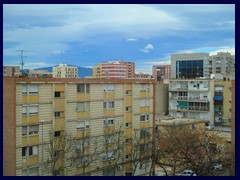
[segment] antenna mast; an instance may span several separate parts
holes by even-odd
[[[25,50],[18,50],[16,51],[21,52],[21,60],[22,74],[22,78],[23,76],[23,68],[24,64],[23,57],[27,57],[25,56],[23,56],[23,51]]]

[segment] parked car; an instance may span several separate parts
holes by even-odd
[[[223,168],[222,164],[214,164],[214,170],[219,170],[219,171],[223,170]]]
[[[192,170],[188,170],[186,169],[184,170],[180,173],[176,174],[176,176],[197,176],[196,173],[195,174]]]

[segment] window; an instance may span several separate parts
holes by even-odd
[[[148,121],[149,119],[149,115],[148,114],[144,115],[146,114],[142,115],[140,115],[140,121]]]
[[[115,87],[114,84],[106,84],[104,85],[103,86],[103,91],[104,93],[109,92],[114,92],[115,91]]]
[[[36,85],[30,84],[29,87],[29,94],[38,94],[38,85]]]
[[[27,126],[22,126],[22,136],[28,135],[27,134]]]
[[[143,152],[141,151],[146,151],[148,147],[148,145],[146,144],[140,144],[140,151]]]
[[[90,102],[79,102],[81,103],[77,103],[77,111],[80,112],[86,111],[90,111]]]
[[[86,92],[85,91],[85,84],[77,84],[77,92],[82,93]]]
[[[149,106],[149,99],[141,99],[140,102],[140,106],[142,107]]]
[[[141,129],[140,134],[140,138],[147,137],[151,136],[150,135],[150,129]]]
[[[55,131],[54,133],[54,137],[59,137],[61,133],[59,132],[61,131]]]
[[[77,122],[77,130],[84,130],[85,128],[84,129],[85,124],[84,121],[81,121]]]
[[[22,169],[22,176],[27,176],[27,169]]]
[[[125,123],[125,127],[127,128],[131,127],[131,123]]]
[[[37,115],[38,113],[38,105],[34,105],[36,106],[29,106],[29,114],[32,115]]]
[[[86,129],[89,129],[90,127],[90,121],[85,121]]]
[[[108,104],[108,108],[110,109],[114,108],[114,101],[109,101]]]
[[[32,167],[34,168],[29,168],[29,176],[38,176],[39,174],[39,168],[37,167]]]
[[[105,168],[107,169],[103,169],[103,176],[115,176],[115,168]]]
[[[125,155],[125,160],[128,160],[129,159],[129,155]]]
[[[56,93],[55,91],[55,97],[61,97],[61,92],[57,91]]]
[[[27,94],[27,85],[26,84],[22,84],[22,94]]]
[[[103,160],[105,161],[106,160],[110,160],[114,159],[114,151],[110,151],[106,153],[103,155]]]
[[[105,138],[104,139],[106,144],[115,143],[115,140],[114,135],[107,135],[103,137]]]
[[[126,112],[130,112],[131,111],[131,107],[130,106],[125,108]]]
[[[27,115],[27,106],[22,106],[22,115]]]
[[[38,146],[30,146],[29,149],[29,155],[37,155],[38,153]]]
[[[150,87],[150,85],[148,84],[141,84],[141,89],[139,90],[144,91],[149,91]]]
[[[63,112],[54,112],[55,119],[56,118],[60,118]]]
[[[107,118],[103,120],[104,127],[105,126],[113,126],[114,124],[114,118]]]
[[[77,104],[77,111],[80,112],[84,111],[85,109],[85,103],[83,102],[81,102]]]
[[[126,90],[125,93],[127,95],[131,95],[131,90]]]
[[[89,162],[90,164],[90,160],[89,156],[85,156],[83,157],[78,159],[78,164],[77,162],[78,166],[79,167],[84,166],[88,166]]]
[[[107,102],[103,102],[103,108],[105,109],[109,108],[107,109],[113,109],[114,107],[115,102],[113,101],[109,101]]]
[[[86,93],[90,93],[90,84],[86,84]]]
[[[27,147],[22,147],[22,157],[25,157],[27,154]]]
[[[39,126],[37,125],[31,125],[33,126],[29,126],[29,135],[38,134],[39,128]]]
[[[127,138],[129,139],[125,139],[125,144],[129,144],[131,140],[131,138]]]

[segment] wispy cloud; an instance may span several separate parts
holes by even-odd
[[[139,40],[134,38],[133,38],[129,38],[125,40],[128,41],[134,41],[135,42]]]
[[[65,53],[64,51],[58,50],[54,50],[53,49],[52,54],[59,55]]]

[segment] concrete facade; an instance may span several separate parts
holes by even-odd
[[[160,81],[164,79],[170,79],[171,73],[171,65],[154,65],[152,68],[152,72],[153,78],[157,80],[158,81]]]
[[[156,85],[156,113],[157,119],[163,115],[167,115],[169,113],[168,109],[169,105],[169,84],[166,84],[162,82],[157,82]]]
[[[213,55],[209,57],[209,74],[216,74],[216,78],[214,79],[218,79],[221,78],[221,80],[234,80],[235,78],[235,55],[231,55],[231,53],[225,52],[218,52],[217,55]],[[218,74],[222,75],[218,77]]]
[[[96,66],[93,66],[93,78],[130,78],[134,78],[135,72],[135,63],[131,62],[125,62],[121,60],[118,60],[114,61],[109,61],[105,63],[101,63]]]
[[[123,126],[124,140],[131,139],[135,130],[140,130],[150,129],[154,135],[155,104],[154,100],[155,88],[154,80],[138,79],[88,79],[66,78],[26,78],[4,77],[4,100],[3,104],[4,108],[4,160],[3,164],[4,170],[4,175],[15,175],[19,176],[26,175],[40,175],[42,171],[42,157],[45,164],[48,161],[49,153],[43,146],[49,143],[50,139],[49,133],[54,132],[55,139],[64,132],[71,133],[75,138],[92,137],[102,137],[107,129],[113,129]],[[114,175],[124,175],[132,171],[132,165],[126,157],[131,156],[129,149],[132,144],[125,144],[124,149],[120,157],[118,170],[114,170]],[[104,175],[104,169],[107,164],[102,158],[98,158],[99,159],[86,169],[86,173],[90,175]],[[60,163],[65,164],[68,168],[61,169],[58,175],[78,175],[82,173],[82,167],[68,167],[68,158]],[[92,153],[94,145],[92,141],[85,152]],[[44,175],[50,175],[49,172],[45,172],[45,166],[43,170]],[[105,127],[108,120],[109,126]],[[34,127],[34,131],[30,130]],[[104,147],[104,143],[100,149]],[[43,157],[41,152],[43,149]],[[98,156],[102,157],[102,153]],[[141,170],[137,172],[143,173]]]
[[[53,77],[56,78],[77,78],[78,76],[78,68],[75,66],[69,66],[66,64],[59,64],[59,66],[53,67]]]
[[[3,76],[18,76],[16,77],[20,76],[20,66],[3,66]]]
[[[169,82],[169,113],[172,117],[179,118],[189,118],[204,119],[210,123],[212,126],[214,123],[214,106],[213,102],[214,92],[214,81],[209,79],[170,79]]]

